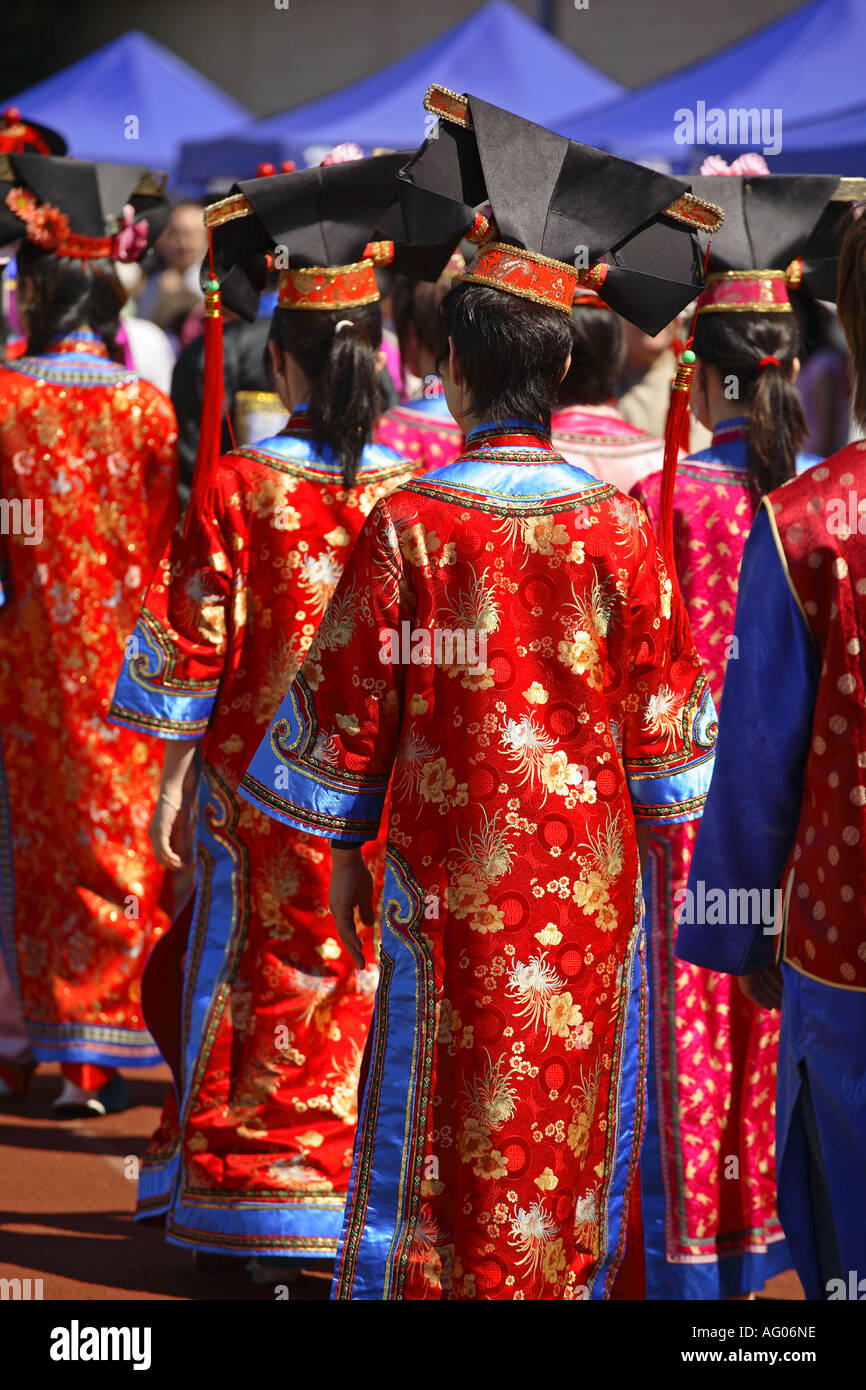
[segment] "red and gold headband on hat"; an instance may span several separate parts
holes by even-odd
[[[803,260],[797,256],[785,270],[759,270],[731,271],[712,273],[707,276],[706,287],[700,298],[699,314],[728,312],[789,313],[793,311],[787,290],[798,288],[803,279]]]
[[[578,270],[573,266],[509,244],[494,240],[482,244],[475,258],[465,273],[456,278],[462,281],[488,285],[520,297],[570,313],[578,286],[594,287],[602,284],[608,270],[607,263],[600,262],[584,270]]]
[[[699,305],[699,313],[740,312],[790,313],[792,310],[787,288],[797,288],[802,281],[803,269],[802,258],[796,258],[784,271],[771,269],[733,270],[708,274]],[[700,166],[701,176],[737,177],[750,176],[769,176],[771,170],[761,155],[747,151],[729,165],[721,156],[708,156]]]
[[[134,210],[131,204],[124,205],[121,225],[116,235],[96,237],[72,232],[68,217],[59,209],[48,203],[40,203],[33,193],[22,187],[13,187],[6,195],[5,202],[10,211],[23,223],[27,240],[33,244],[64,258],[84,260],[109,259],[123,262],[137,260],[146,247],[148,240],[148,225],[146,221],[134,222]]]
[[[316,266],[281,269],[279,274],[278,305],[282,308],[326,311],[358,307],[378,301],[380,296],[375,276],[375,266],[389,264],[394,258],[394,245],[390,240],[367,243],[360,261],[345,265],[325,267]],[[225,222],[254,215],[254,210],[245,195],[235,194],[212,205],[204,210],[205,226],[211,231]]]
[[[600,262],[581,270],[570,264],[540,255],[512,244],[499,241],[496,225],[487,213],[477,212],[472,228],[466,233],[466,239],[478,245],[478,253],[465,271],[454,276],[455,280],[487,285],[538,303],[570,313],[578,287],[594,290],[602,285],[608,271],[607,263]]]
[[[394,248],[390,240],[366,244],[362,259],[356,263],[332,267],[303,267],[281,270],[279,280],[278,307],[289,309],[323,310],[350,309],[379,301],[380,295],[375,276],[375,265],[387,265],[393,260]]]

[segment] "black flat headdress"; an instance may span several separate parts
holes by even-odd
[[[154,173],[142,166],[107,164],[27,153],[0,155],[0,245],[22,237],[59,255],[84,259],[106,257],[124,260],[139,259],[164,228],[169,210],[163,191],[167,175]],[[126,206],[132,209],[131,217],[124,215]]]
[[[844,204],[866,194],[866,184],[861,180],[840,180],[836,175],[777,175],[756,173],[740,175],[702,175],[690,180],[693,191],[722,205],[726,214],[724,226],[713,239],[710,250],[708,290],[702,302],[702,310],[754,308],[755,312],[784,309],[787,302],[786,289],[803,286],[818,298],[834,301],[840,226],[845,217]],[[762,298],[754,289],[750,305],[747,276],[737,282],[735,272],[748,272],[752,281],[760,270],[771,272],[776,284],[767,283]],[[724,274],[728,281],[727,286],[711,277]]]
[[[480,266],[470,267],[465,278],[494,284],[510,292],[569,311],[577,283],[595,288],[610,306],[648,332],[656,333],[702,290],[703,259],[697,231],[715,232],[723,218],[718,208],[686,194],[680,181],[569,140],[468,94],[465,98],[433,86],[424,104],[441,118],[427,140],[399,173],[400,194],[408,240],[452,242],[467,232],[480,243]],[[489,226],[475,214],[482,204],[490,205]],[[508,251],[527,253],[514,259]]]
[[[367,260],[392,264],[395,270],[423,279],[436,279],[452,253],[460,235],[449,244],[407,246],[395,177],[409,156],[406,152],[397,152],[237,182],[229,197],[207,209],[205,219],[211,231],[213,271],[220,284],[224,304],[247,319],[254,319],[271,257],[277,252],[276,266],[285,272],[284,290],[289,297],[293,282],[309,285],[310,277],[291,278],[311,269],[337,271]],[[341,308],[340,295],[329,294],[322,302],[298,303],[297,307]],[[343,283],[345,307],[365,297],[352,299],[352,290]],[[281,248],[288,263],[280,266],[279,255]]]

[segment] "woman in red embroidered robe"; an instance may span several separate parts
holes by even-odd
[[[286,830],[239,798],[236,790],[250,758],[303,659],[362,523],[379,498],[415,471],[384,445],[368,443],[379,405],[377,374],[382,328],[372,262],[364,261],[360,296],[349,263],[358,261],[368,233],[343,249],[346,265],[322,272],[333,308],[327,310],[309,272],[284,270],[269,345],[274,381],[291,418],[282,433],[226,455],[218,464],[211,507],[194,485],[186,534],[177,533],[146,598],[136,632],[139,645],[119,680],[111,713],[115,721],[168,740],[161,817],[154,827],[154,844],[170,864],[172,836],[182,827],[185,773],[200,747],[202,780],[195,836],[196,886],[181,999],[156,1000],[161,1013],[172,1010],[181,1032],[173,1065],[181,1123],[173,1096],[146,1155],[139,1185],[139,1217],[165,1216],[168,1239],[175,1244],[232,1255],[333,1257],[342,1220],[352,1155],[358,1072],[377,980],[371,932],[359,970],[341,950],[328,913],[329,862],[324,846],[306,833]],[[292,198],[293,177],[268,180],[267,199]]]
[[[351,853],[338,846],[375,837],[392,769],[380,987],[335,1294],[339,1298],[567,1299],[608,1296],[625,1240],[624,1226],[642,1126],[645,994],[636,823],[698,815],[709,779],[714,711],[693,650],[671,646],[671,588],[644,514],[613,488],[566,464],[539,419],[496,424],[466,408],[467,450],[452,466],[425,475],[380,502],[369,517],[297,679],[244,779],[242,794],[291,826],[331,836],[335,861]],[[524,306],[496,289],[466,284],[456,289],[446,327],[455,343],[446,389],[471,354],[459,396],[469,390],[501,419],[534,394],[544,415],[544,387],[566,361],[569,335],[558,311]],[[500,347],[534,314],[532,353],[509,378],[496,363],[492,399],[472,376],[492,357],[489,341],[467,342],[459,298],[474,295],[473,324],[488,310]]]
[[[153,1065],[159,1054],[143,1023],[139,990],[144,959],[169,920],[159,905],[165,872],[153,862],[145,832],[158,794],[161,759],[153,743],[105,724],[114,676],[146,586],[177,513],[176,425],[171,403],[155,388],[116,363],[111,355],[122,292],[115,290],[111,259],[141,255],[149,240],[146,214],[133,221],[136,198],[147,198],[155,221],[154,184],[141,169],[107,166],[107,186],[128,185],[130,200],[120,236],[106,236],[97,166],[48,157],[7,155],[14,183],[0,199],[0,241],[25,236],[18,254],[18,307],[27,335],[26,352],[0,370],[0,489],[4,506],[0,539],[0,872],[0,1088],[22,1094],[35,1061],[60,1061],[65,1081],[56,1114],[101,1114],[124,1105],[124,1088],[116,1067]]]

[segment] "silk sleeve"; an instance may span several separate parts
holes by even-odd
[[[239,789],[242,796],[275,818],[302,831],[348,842],[374,839],[377,834],[399,739],[406,671],[392,657],[393,648],[386,635],[398,630],[408,610],[402,559],[397,535],[385,501],[378,502],[365,523],[302,666],[255,755]]]
[[[181,522],[172,536],[148,588],[134,633],[127,641],[124,660],[109,713],[109,721],[166,739],[191,739],[201,736],[207,729],[220,684],[229,637],[233,576],[232,544],[220,519],[223,505],[218,501],[216,517],[193,516],[186,537]]]
[[[700,818],[711,778],[716,728],[715,708],[687,624],[673,622],[681,597],[671,583],[648,522],[644,519],[639,533],[640,557],[631,585],[631,644],[629,689],[625,704],[623,759],[636,822],[662,824]]]

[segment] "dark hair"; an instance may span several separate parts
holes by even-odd
[[[551,407],[572,343],[569,318],[560,310],[538,304],[492,287],[461,281],[446,294],[440,305],[437,370],[449,354],[449,337],[453,337],[456,353],[462,366],[474,413],[493,422],[512,417],[540,422],[549,430]]]
[[[34,297],[28,309],[27,352],[33,356],[43,352],[51,340],[72,333],[86,325],[100,335],[112,356],[118,357],[116,339],[119,311],[126,297],[109,260],[78,260],[59,256],[23,241],[17,253],[18,286],[29,280],[33,283]]]
[[[866,428],[866,215],[862,212],[853,218],[844,236],[839,255],[837,283],[837,312],[851,355],[850,369],[853,382],[853,412],[855,420],[862,428]]]
[[[558,404],[565,406],[575,404],[596,405],[614,397],[616,383],[624,365],[626,346],[622,325],[618,315],[606,309],[594,306],[576,305],[571,312],[572,343],[570,368],[557,393]]]
[[[433,355],[437,354],[439,340],[438,333],[438,316],[439,306],[452,284],[451,279],[441,278],[435,282],[418,281],[404,275],[394,275],[391,295],[393,321],[402,357],[405,356],[409,327],[414,327],[420,346]]]
[[[355,308],[324,311],[277,308],[273,316],[269,337],[295,360],[310,381],[309,418],[313,440],[319,448],[329,446],[342,467],[344,484],[348,487],[353,484],[365,445],[370,442],[373,428],[381,411],[382,400],[376,367],[376,353],[382,341],[382,317],[377,302]],[[336,325],[347,319],[353,324],[335,333]]]
[[[737,396],[748,419],[747,462],[754,484],[762,495],[796,475],[796,460],[807,429],[800,397],[790,373],[799,351],[799,332],[794,313],[725,313],[699,314],[693,345],[697,358],[716,370],[724,383],[731,378],[736,384]],[[776,357],[780,364],[768,363],[761,370],[760,363],[764,357]]]

